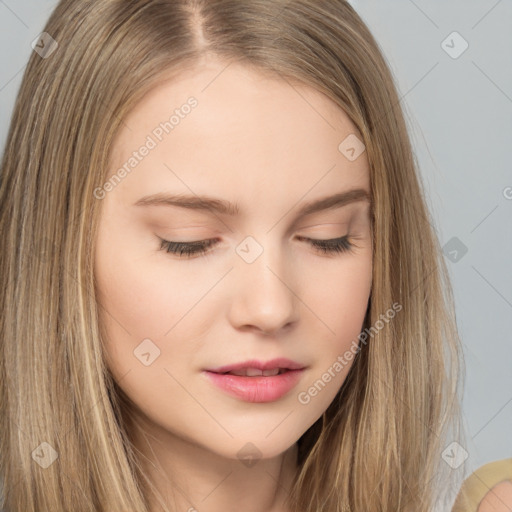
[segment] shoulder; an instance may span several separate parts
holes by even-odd
[[[502,482],[501,482],[492,488],[485,496],[478,508],[478,512],[510,512],[512,509],[512,480],[507,480]]]
[[[460,490],[451,512],[510,512],[512,509],[512,458],[508,458],[486,464],[475,471],[465,480]]]

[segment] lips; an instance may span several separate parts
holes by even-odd
[[[286,358],[277,358],[269,361],[250,360],[238,363],[223,366],[215,368],[209,368],[205,371],[221,374],[229,374],[241,376],[272,376],[280,374],[290,370],[300,370],[304,368],[304,365]]]
[[[209,381],[226,393],[246,402],[270,402],[278,400],[289,393],[299,382],[305,370],[305,366],[289,359],[279,358],[264,362],[256,360],[252,360],[225,366],[204,370],[203,373]]]
[[[289,370],[282,368],[276,368],[268,370],[262,370],[255,368],[248,367],[250,368],[243,368],[238,370],[234,370],[223,373],[232,375],[249,377],[262,376],[268,377],[269,376],[274,376],[282,373]]]

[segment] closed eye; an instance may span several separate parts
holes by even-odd
[[[211,239],[189,242],[178,242],[165,240],[159,237],[161,241],[160,250],[164,250],[168,253],[176,254],[180,257],[189,258],[195,255],[203,255],[209,252],[210,250],[218,241],[217,239]],[[303,237],[298,237],[298,239],[306,241],[316,250],[322,254],[338,254],[352,251],[355,246],[350,240],[350,236],[347,235],[337,238],[325,240],[320,240]]]

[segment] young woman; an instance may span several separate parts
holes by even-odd
[[[0,204],[1,373],[0,455],[5,511],[122,511],[385,512],[442,510],[457,487],[458,473],[441,455],[453,442],[463,444],[459,424],[460,351],[448,276],[421,187],[396,88],[377,43],[350,4],[336,0],[86,0],[62,0],[55,9],[31,57],[18,95],[1,169]]]

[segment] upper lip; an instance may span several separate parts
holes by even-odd
[[[215,368],[208,368],[207,371],[218,373],[224,373],[232,371],[250,368],[253,368],[261,370],[271,370],[276,368],[283,369],[296,370],[305,368],[305,366],[301,364],[286,358],[278,358],[267,361],[252,360],[236,363]]]

